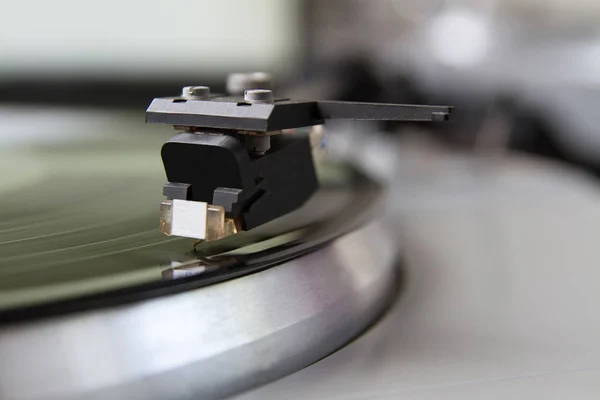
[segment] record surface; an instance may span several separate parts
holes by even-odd
[[[371,207],[376,198],[377,187],[347,167],[324,167],[320,169],[321,189],[300,211],[250,232],[240,234],[222,241],[200,245],[197,253],[193,253],[190,239],[163,236],[158,229],[158,207],[162,197],[161,190],[165,178],[159,154],[161,145],[176,132],[168,128],[143,125],[143,113],[105,112],[79,110],[6,108],[0,110],[0,168],[5,171],[0,190],[0,320],[8,311],[95,296],[117,290],[126,290],[138,287],[155,290],[171,283],[164,281],[162,272],[174,266],[197,263],[199,258],[230,251],[235,253],[240,265],[249,261],[238,257],[272,248],[304,243],[303,251],[328,241]],[[235,274],[220,274],[216,281],[241,273],[237,270]],[[270,262],[278,261],[271,254]]]

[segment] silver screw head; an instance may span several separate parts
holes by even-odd
[[[248,89],[250,90],[245,90],[244,95],[244,100],[250,102],[269,102],[273,100],[273,91],[266,89]]]
[[[186,98],[197,99],[204,99],[209,97],[210,93],[210,88],[206,86],[187,86],[182,89],[182,97]]]

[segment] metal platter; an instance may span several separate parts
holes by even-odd
[[[126,113],[12,109],[3,111],[29,121],[21,127],[23,133],[3,134],[2,165],[13,171],[0,188],[0,354],[0,397],[29,399],[48,398],[160,398],[219,397],[232,394],[296,371],[336,350],[360,333],[379,316],[395,292],[395,251],[379,221],[374,219],[381,195],[380,187],[348,165],[325,165],[320,169],[321,191],[297,212],[252,231],[219,241],[202,244],[193,252],[191,240],[161,236],[157,228],[157,211],[164,177],[157,151],[170,133],[163,128],[143,127],[141,116]],[[203,266],[205,273],[173,280],[173,268]]]

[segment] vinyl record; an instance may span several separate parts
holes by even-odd
[[[0,321],[12,321],[127,302],[146,297],[162,295],[209,284],[256,271],[319,247],[364,220],[376,205],[380,187],[350,167],[339,165],[322,165],[319,169],[321,189],[303,208],[294,213],[249,232],[245,232],[219,241],[200,244],[194,252],[191,239],[163,236],[158,229],[158,206],[162,198],[161,189],[165,179],[159,154],[161,145],[174,133],[168,127],[142,126],[143,115],[118,112],[104,113],[58,109],[12,109],[5,112],[13,118],[3,120],[11,125],[2,126],[1,169],[7,172],[0,185]],[[198,276],[173,280],[172,268],[211,265]]]

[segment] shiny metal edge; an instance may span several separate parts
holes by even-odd
[[[396,247],[381,223],[374,222],[346,235],[319,250],[265,271],[200,289],[123,306],[75,314],[43,321],[10,326],[0,329],[0,399],[164,399],[221,398],[269,382],[298,370],[332,353],[364,331],[384,310],[396,288]]]

